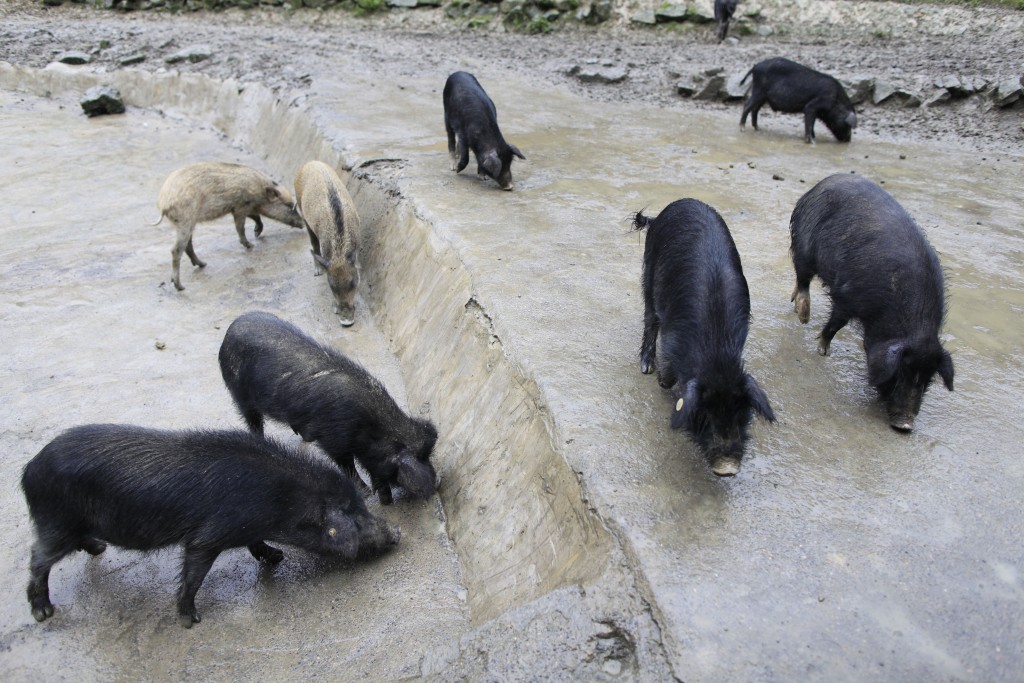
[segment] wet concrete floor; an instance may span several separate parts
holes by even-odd
[[[64,104],[0,91],[0,180],[7,197],[0,212],[0,364],[0,442],[4,456],[0,462],[0,677],[7,681],[48,680],[395,680],[419,675],[422,659],[457,639],[469,624],[457,558],[447,538],[439,502],[400,500],[387,509],[370,500],[370,509],[401,525],[402,541],[393,553],[368,562],[332,564],[293,548],[273,571],[262,567],[242,548],[219,557],[196,598],[203,621],[187,632],[178,626],[174,606],[181,552],[175,548],[148,555],[111,548],[97,559],[78,552],[56,565],[49,581],[57,614],[42,624],[34,623],[25,596],[32,531],[19,483],[23,464],[64,428],[88,422],[122,422],[165,428],[242,426],[220,377],[216,354],[224,331],[237,314],[254,309],[272,311],[358,359],[384,382],[401,405],[406,400],[399,369],[364,307],[352,329],[339,326],[325,279],[315,278],[306,233],[267,220],[263,236],[248,253],[238,242],[230,217],[197,227],[194,247],[208,265],[203,271],[182,265],[184,292],[176,293],[169,279],[173,231],[166,223],[154,228],[156,196],[166,175],[183,164],[201,160],[228,160],[264,167],[262,160],[227,144],[212,133],[136,109],[129,116],[86,119],[72,100]],[[298,444],[291,431],[274,427],[274,435]]]
[[[820,127],[817,146],[802,143],[800,117],[762,112],[760,133],[738,131],[738,112],[691,115],[582,101],[463,60],[401,82],[374,83],[340,68],[315,79],[308,103],[320,120],[342,132],[349,159],[406,158],[400,189],[472,274],[477,299],[510,361],[536,381],[554,422],[558,443],[588,498],[638,573],[678,679],[689,681],[1017,680],[1024,667],[1024,528],[1020,514],[1023,431],[1015,417],[1024,395],[1024,246],[1019,188],[1024,154],[987,155],[855,135],[852,145],[836,145]],[[211,263],[203,273],[184,273],[185,295],[177,298],[166,283],[168,232],[146,227],[159,184],[200,133],[119,136],[117,145],[143,145],[139,166],[125,174],[112,162],[98,191],[89,130],[124,124],[80,122],[76,112],[63,112],[81,150],[39,172],[41,177],[88,179],[34,218],[36,185],[17,180],[41,148],[60,158],[63,129],[51,128],[41,144],[23,124],[6,123],[32,144],[2,141],[7,186],[17,193],[10,226],[41,225],[32,231],[5,229],[4,359],[11,401],[4,409],[7,478],[0,497],[12,511],[0,525],[12,548],[3,554],[9,646],[22,667],[58,637],[76,655],[144,674],[156,667],[247,662],[251,639],[263,643],[252,671],[281,671],[282,661],[303,667],[337,631],[298,626],[310,609],[322,610],[322,585],[355,586],[352,574],[380,575],[374,567],[358,565],[337,574],[295,569],[285,588],[253,589],[256,570],[241,553],[210,576],[204,623],[218,644],[209,650],[170,628],[174,558],[133,558],[113,587],[83,558],[69,559],[54,580],[58,618],[41,627],[32,623],[21,593],[29,533],[16,482],[19,466],[66,423],[110,418],[170,426],[194,424],[187,411],[234,425],[213,360],[221,328],[247,307],[297,312],[296,322],[344,347],[357,341],[333,325],[325,289],[305,273],[309,258],[302,234],[271,224],[254,253],[244,254],[227,223],[202,227],[195,248]],[[957,366],[956,392],[933,387],[911,435],[894,433],[864,381],[864,359],[856,329],[837,335],[829,359],[816,355],[816,335],[827,315],[827,298],[813,285],[811,323],[801,327],[792,311],[787,219],[798,197],[827,174],[854,170],[882,183],[914,215],[933,243],[947,272],[950,308],[943,339]],[[711,475],[684,436],[667,428],[672,399],[636,367],[642,309],[639,286],[642,239],[628,231],[627,215],[643,207],[653,215],[670,201],[689,195],[717,207],[733,232],[751,289],[753,318],[745,359],[780,417],[775,427],[757,423],[740,476],[724,481]],[[475,71],[496,102],[503,132],[530,160],[514,163],[515,193],[448,170],[440,98],[445,75],[457,67]],[[456,569],[448,556],[423,559],[441,565],[438,620],[452,631],[460,627]],[[386,514],[423,514],[422,542],[402,544],[417,553],[443,534],[433,507],[407,504]],[[68,230],[96,232],[100,226],[121,235],[61,251],[52,250]],[[272,633],[243,627],[256,622],[271,599],[290,606],[270,612],[288,625]],[[118,634],[145,660],[124,664],[106,644]],[[386,618],[363,612],[344,623],[370,624],[383,636]],[[122,614],[147,609],[142,629],[122,623]],[[4,108],[40,108],[4,94]],[[214,633],[218,617],[244,625]],[[120,209],[112,221],[96,193]],[[144,361],[158,338],[168,347]],[[154,134],[167,123],[149,116]],[[151,376],[169,380],[153,392]],[[204,139],[193,154],[215,149]]]
[[[503,132],[529,159],[513,163],[516,192],[503,193],[468,170],[457,176],[448,171],[440,93],[447,71],[393,83],[369,84],[330,76],[314,81],[312,105],[344,133],[354,158],[395,157],[408,159],[402,191],[452,244],[475,277],[478,298],[509,354],[536,379],[551,410],[567,460],[579,474],[590,503],[622,542],[645,579],[676,675],[685,681],[1017,680],[1024,669],[1024,533],[1020,497],[1024,476],[1018,408],[1024,400],[1024,208],[1020,202],[1023,150],[991,155],[855,135],[852,145],[837,144],[819,123],[817,146],[803,144],[801,117],[762,112],[760,132],[739,132],[737,108],[720,115],[679,113],[587,102],[488,70],[485,61],[444,65],[475,71],[496,103]],[[912,435],[894,433],[867,385],[859,332],[849,327],[837,336],[828,359],[816,355],[816,336],[828,315],[827,298],[815,282],[810,325],[800,326],[789,300],[793,285],[787,222],[797,199],[824,176],[852,170],[881,183],[911,212],[939,252],[948,279],[949,313],[942,340],[956,362],[956,392],[932,386]],[[730,480],[715,479],[682,434],[670,431],[671,396],[637,368],[642,309],[639,286],[643,239],[628,232],[628,215],[641,208],[652,214],[680,197],[696,197],[718,208],[733,232],[752,293],[753,320],[746,351],[747,367],[765,389],[780,420],[775,427],[757,423],[741,474]]]

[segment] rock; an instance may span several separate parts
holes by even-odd
[[[711,77],[704,83],[699,92],[695,94],[694,99],[703,100],[711,100],[720,98],[720,92],[725,85],[726,80],[724,76],[716,75]]]
[[[988,79],[978,76],[961,77],[959,87],[948,88],[954,97],[967,97],[983,91],[989,84]]]
[[[577,11],[576,18],[586,24],[591,25],[601,24],[611,18],[612,12],[612,4],[610,0],[597,0],[590,3],[585,7],[582,7]]]
[[[739,44],[739,39],[734,36],[728,36],[723,42],[724,45],[731,46],[735,46]]]
[[[711,23],[715,21],[714,12],[714,4],[713,0],[696,0],[688,5],[687,20],[697,23]]]
[[[708,78],[720,75],[724,73],[724,67],[714,67],[707,69],[701,73],[701,77]]]
[[[397,8],[414,8],[418,5],[418,0],[386,0],[387,6]]]
[[[115,88],[107,86],[95,86],[86,92],[83,99],[80,103],[85,114],[90,117],[108,114],[120,114],[125,112],[125,106],[120,94]]]
[[[733,74],[728,77],[720,94],[723,100],[727,102],[732,101],[742,100],[746,98],[752,84],[752,78],[747,79],[745,83],[741,84],[740,82],[748,72],[742,71]]]
[[[956,75],[948,75],[935,79],[933,85],[937,88],[947,90],[959,89],[962,85],[961,81]]]
[[[774,34],[774,29],[770,26],[766,25],[762,25],[757,27],[756,34],[761,37],[768,37]]]
[[[142,62],[146,60],[146,55],[141,53],[137,53],[123,57],[119,61],[120,66],[127,66],[137,64]]]
[[[68,51],[63,53],[58,57],[57,61],[66,64],[77,65],[88,64],[91,60],[91,56],[85,52],[77,51]]]
[[[655,18],[657,23],[679,22],[685,20],[687,13],[687,8],[685,4],[663,4],[654,11]]]
[[[647,25],[653,25],[657,23],[654,10],[652,9],[643,9],[630,17],[630,22]]]
[[[1022,78],[1017,76],[1002,80],[996,87],[992,96],[997,106],[1001,107],[1005,107],[1013,104],[1021,98],[1022,92]]]
[[[574,68],[572,72],[579,81],[586,83],[605,83],[609,84],[621,82],[628,77],[628,70],[622,67],[604,68],[597,68],[589,67],[584,69]]]
[[[178,63],[184,61],[195,63],[209,59],[212,55],[212,51],[208,45],[194,45],[183,48],[165,59],[166,63],[171,64]]]
[[[677,94],[683,97],[690,97],[694,95],[699,86],[693,80],[681,80],[676,83]]]
[[[888,82],[884,81],[876,80],[874,86],[872,101],[876,106],[887,102],[899,104],[905,107],[917,107],[921,105],[921,97],[905,89],[899,88]]]
[[[872,78],[856,76],[846,80],[841,80],[841,83],[846,91],[850,99],[852,104],[856,105],[864,102],[871,98],[873,86]]]
[[[940,88],[930,97],[923,102],[923,106],[928,107],[947,102],[951,100],[952,96],[949,90],[944,88]]]

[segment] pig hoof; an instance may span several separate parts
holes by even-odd
[[[392,494],[389,486],[385,486],[378,490],[377,493],[380,504],[387,506],[392,504],[393,502]]]
[[[37,622],[42,622],[48,618],[53,616],[54,610],[52,604],[48,603],[41,606],[33,606],[32,611],[33,616]]]
[[[801,324],[806,324],[809,322],[810,310],[809,294],[795,291],[793,299],[795,311],[797,312],[799,320]]]
[[[354,319],[342,318],[339,321],[341,325],[345,327],[349,327],[353,325],[355,321]]]
[[[728,477],[735,476],[740,470],[740,460],[729,457],[720,457],[712,465],[712,470],[714,474],[720,477]]]
[[[640,364],[640,369],[641,373],[647,375],[652,374],[653,370],[653,365],[648,361],[642,360]]]
[[[243,246],[247,249],[251,249],[253,247],[252,243],[247,240],[241,242]]]
[[[190,629],[194,623],[200,623],[201,620],[198,614],[194,612],[191,614],[179,614],[179,622],[180,626],[186,629]]]
[[[912,431],[914,427],[914,421],[912,418],[902,417],[897,417],[895,418],[890,418],[890,426],[897,431],[904,433],[908,433]]]
[[[823,341],[819,341],[817,351],[819,355],[827,357],[830,352],[830,344]]]
[[[88,540],[82,544],[81,549],[86,551],[91,555],[96,556],[102,554],[107,548],[107,544],[101,541],[93,540]]]
[[[175,280],[173,283],[177,291],[183,291],[185,288],[179,282]]]

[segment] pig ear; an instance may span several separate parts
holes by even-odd
[[[342,513],[332,512],[326,515],[324,531],[327,538],[327,544],[334,552],[348,559],[354,559],[357,555],[359,543],[359,536],[357,527],[350,517]]]
[[[330,260],[326,259],[321,255],[311,251],[317,263],[325,269],[329,269],[330,265]]]
[[[867,357],[867,362],[869,379],[872,384],[878,385],[888,381],[897,373],[904,353],[907,347],[906,342],[900,341],[874,347]]]
[[[670,422],[672,429],[677,429],[685,427],[690,424],[698,408],[698,402],[697,379],[692,379],[680,390],[678,383],[673,390],[673,395],[676,400],[673,409],[672,417]]]
[[[517,157],[525,161],[527,159],[516,146],[510,144],[509,147],[513,154]]]
[[[436,477],[432,467],[427,463],[421,462],[408,453],[404,451],[399,458],[397,477],[398,483],[416,498],[425,499],[431,496],[435,489],[435,483]]]
[[[282,200],[283,198],[281,193],[276,186],[268,186],[266,189],[266,199],[271,202]]]
[[[486,170],[488,174],[494,178],[496,178],[500,175],[502,166],[496,151],[492,150],[484,155],[483,159],[480,165]]]
[[[752,376],[746,373],[745,377],[747,393],[754,411],[770,423],[774,423],[776,419],[766,395]]]
[[[938,372],[947,390],[953,391],[954,369],[952,360],[948,351],[942,350],[942,359],[938,368]]]

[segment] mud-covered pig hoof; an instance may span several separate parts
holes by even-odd
[[[829,356],[830,350],[830,344],[820,340],[817,349],[818,354],[825,357]]]
[[[642,360],[640,363],[640,373],[647,375],[652,374],[654,369],[653,364],[648,361]]]
[[[190,630],[194,623],[200,623],[201,619],[198,613],[194,611],[189,614],[179,614],[178,618],[180,627]]]
[[[795,291],[791,299],[794,303],[794,308],[801,324],[806,324],[809,322],[810,312],[810,302],[808,294],[797,291]]]
[[[712,465],[711,469],[714,474],[720,477],[728,477],[735,476],[740,470],[740,462],[738,459],[729,457],[720,457]]]
[[[344,327],[349,327],[353,325],[355,321],[354,318],[340,318],[339,320],[340,324]]]
[[[889,424],[895,430],[902,433],[908,433],[912,431],[914,427],[914,419],[906,416],[900,416],[896,417],[890,417]]]
[[[40,623],[53,616],[54,612],[54,606],[48,602],[46,604],[38,605],[33,605],[32,610],[32,614],[35,620]]]

